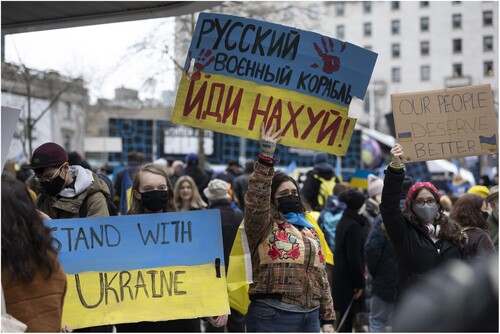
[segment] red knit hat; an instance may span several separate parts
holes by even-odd
[[[419,182],[410,187],[405,202],[407,208],[414,193],[421,188],[424,187],[428,188],[440,198],[441,198],[441,194],[433,184],[429,182]]]

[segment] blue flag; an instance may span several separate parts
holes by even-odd
[[[132,183],[130,175],[126,168],[124,168],[123,171],[122,180],[121,193],[120,195],[119,210],[122,215],[126,215],[128,211],[130,205],[132,192]]]

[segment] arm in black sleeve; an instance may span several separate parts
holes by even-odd
[[[398,242],[402,240],[404,229],[404,223],[405,219],[400,208],[400,202],[402,191],[402,187],[405,174],[404,172],[396,173],[389,168],[385,171],[384,186],[382,192],[382,197],[380,205],[380,210],[385,227],[390,239],[394,242]]]

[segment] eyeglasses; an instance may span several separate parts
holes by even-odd
[[[43,176],[39,176],[35,174],[35,177],[34,177],[37,182],[49,182],[53,180],[57,175],[60,172],[61,168],[65,165],[61,165],[52,175],[51,177]]]
[[[423,207],[424,205],[425,204],[430,205],[428,206],[436,204],[436,200],[435,198],[431,198],[426,200],[422,199],[415,199],[414,204],[419,207]]]

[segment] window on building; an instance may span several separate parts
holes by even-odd
[[[344,39],[345,37],[345,29],[344,25],[337,25],[336,28],[336,35],[338,39]]]
[[[484,36],[483,39],[483,51],[487,52],[489,51],[493,51],[493,36]]]
[[[420,44],[420,50],[421,56],[426,56],[430,54],[430,42],[428,41],[421,41]]]
[[[70,134],[66,132],[62,134],[62,141],[63,147],[68,151],[71,146],[71,134]]]
[[[422,8],[429,7],[429,1],[420,1],[420,7]]]
[[[462,65],[461,63],[457,63],[452,65],[453,77],[458,78],[458,77],[462,77],[463,73],[462,72]]]
[[[372,4],[371,1],[363,1],[363,12],[366,13],[371,13],[372,8]]]
[[[391,23],[391,32],[393,35],[400,34],[400,20],[392,20]]]
[[[452,17],[452,28],[454,29],[458,29],[462,28],[462,15],[460,14],[453,14]]]
[[[423,32],[429,31],[429,17],[421,17],[420,20],[420,31]]]
[[[400,6],[400,5],[399,1],[391,1],[391,9],[394,10],[399,10]]]
[[[457,54],[458,53],[462,53],[462,40],[460,39],[453,39],[452,43],[453,45],[453,53]]]
[[[392,57],[393,58],[399,58],[400,56],[400,44],[398,43],[394,43],[391,45]]]
[[[344,16],[345,7],[344,2],[336,2],[335,5],[335,11],[337,16]]]
[[[391,74],[392,82],[400,82],[401,80],[401,71],[399,67],[395,67],[391,69]]]
[[[63,116],[62,114],[63,119],[68,120],[72,119],[71,118],[71,103],[69,102],[64,102],[63,107]]]
[[[367,37],[371,36],[372,34],[372,24],[370,23],[364,23],[363,30],[364,32],[364,36]]]
[[[420,75],[421,81],[429,81],[430,79],[430,66],[428,65],[422,65],[420,68]]]
[[[488,77],[492,77],[494,74],[493,65],[493,61],[486,61],[483,63],[484,71],[484,76]]]
[[[493,11],[489,10],[487,11],[483,11],[483,26],[489,26],[493,25]]]

